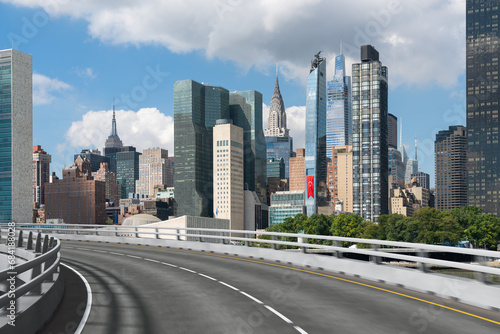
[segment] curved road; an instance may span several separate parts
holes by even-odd
[[[225,334],[276,333],[395,333],[399,334],[416,333],[500,333],[500,313],[467,306],[447,300],[394,287],[335,274],[281,264],[217,254],[203,253],[155,247],[77,242],[62,242],[62,262],[80,272],[88,281],[92,290],[92,308],[83,332],[95,334],[136,333],[221,333]],[[79,313],[84,314],[81,304]]]

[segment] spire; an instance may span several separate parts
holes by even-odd
[[[341,38],[340,43],[340,54],[343,54],[343,41]]]
[[[115,113],[115,109],[114,98],[113,100],[113,114],[112,123],[111,136],[116,136],[118,137],[116,125]]]
[[[121,148],[123,145],[117,133],[116,119],[115,116],[115,109],[114,98],[113,101],[113,112],[112,123],[111,132],[105,143],[105,148],[110,148],[112,147]]]
[[[284,104],[280,90],[279,85],[279,81],[278,77],[279,71],[279,67],[276,63],[276,79],[274,92],[271,100],[269,114],[268,125],[268,129],[265,130],[265,136],[273,136],[288,137],[289,130],[286,127],[286,114]]]

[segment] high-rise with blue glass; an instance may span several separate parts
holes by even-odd
[[[326,148],[326,60],[318,52],[312,62],[309,75],[307,79],[306,98],[306,109],[305,162],[305,187],[306,191],[305,198],[306,212],[308,216],[317,213],[318,204],[326,203],[327,195],[326,177],[327,173]]]
[[[33,203],[32,146],[32,56],[13,49],[0,50],[0,222],[32,223],[33,213],[32,207]]]
[[[379,60],[379,52],[370,45],[361,46],[361,63],[352,64],[352,99],[353,121],[353,212],[368,220],[375,221],[380,215],[388,213],[388,145],[387,141],[388,133],[388,70]]]
[[[335,69],[333,81],[328,81],[327,86],[327,100],[326,123],[326,146],[327,158],[332,159],[332,146],[339,146],[352,145],[352,119],[351,96],[351,77],[345,75],[345,59],[342,53],[335,58]]]

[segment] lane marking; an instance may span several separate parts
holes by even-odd
[[[142,258],[137,256],[131,255],[127,255],[125,256],[138,259],[142,259]]]
[[[246,293],[247,292],[240,291],[240,293],[256,302],[259,304],[262,304],[260,305],[264,304],[263,302],[256,298]]]
[[[197,273],[195,271],[182,267],[178,267],[179,269],[193,273]]]
[[[160,261],[147,258],[144,259],[144,260],[152,262],[159,263]]]
[[[179,266],[175,265],[169,263],[161,262],[161,264],[162,264],[173,267],[177,268]]]
[[[218,281],[219,283],[228,287],[236,291],[240,291],[239,289],[224,282],[220,281]]]
[[[117,255],[122,256],[124,256],[124,254],[120,253],[113,252],[109,252],[109,254]]]
[[[294,326],[294,327],[299,333],[304,334],[308,334],[307,332],[302,329],[302,328],[298,326]]]
[[[75,247],[75,249],[82,250],[91,251],[91,249],[85,248],[81,248]]]
[[[464,311],[433,302],[394,291],[359,282],[330,275],[297,268],[254,260],[234,257],[209,253],[184,250],[170,248],[162,250],[167,251],[171,251],[194,254],[217,257],[260,264],[282,268],[330,278],[354,284],[382,291],[424,303],[436,306],[455,312],[492,323],[500,325],[500,321],[497,321]],[[118,246],[140,248],[159,249],[156,247],[136,245],[113,244]],[[71,242],[84,242],[89,244],[102,245],[99,243],[90,242],[84,241],[68,241]]]
[[[201,274],[203,273],[199,273],[197,274],[203,277],[207,278],[214,281],[216,281],[218,280],[214,278],[207,275]]]
[[[87,305],[86,305],[84,313],[80,322],[77,328],[74,333],[75,334],[81,334],[82,331],[87,321],[90,314],[92,303],[92,291],[90,286],[88,282],[82,274],[73,268],[66,264],[62,263],[59,263],[62,265],[73,271],[75,273],[80,277],[84,283],[87,291]]]
[[[74,247],[66,246],[65,247],[65,248],[70,249],[74,249]]]
[[[97,250],[93,250],[91,251],[102,253],[109,253],[107,251]]]
[[[273,313],[289,324],[293,324],[293,322],[289,319],[277,311],[273,308],[267,305],[264,305],[265,309],[266,308]]]

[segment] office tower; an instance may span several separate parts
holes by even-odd
[[[214,190],[213,213],[215,218],[226,219],[230,219],[230,229],[241,230],[245,229],[244,222],[244,151],[243,128],[233,125],[231,120],[227,119],[216,120],[218,121],[213,129],[213,170]]]
[[[343,146],[336,146],[332,147],[332,161],[328,162],[328,186],[330,201],[336,204],[341,204],[342,208],[342,211],[351,212],[353,211],[353,190],[352,183],[353,177],[352,156],[352,146],[348,145]]]
[[[368,220],[375,221],[379,216],[388,212],[388,153],[387,136],[388,86],[388,70],[379,60],[379,52],[370,45],[361,46],[361,63],[352,64],[352,92],[353,116],[353,212]]]
[[[287,129],[285,108],[279,87],[278,76],[278,69],[276,75],[276,82],[273,96],[271,100],[268,122],[268,127],[265,131],[265,139],[266,143],[267,159],[274,158],[278,159],[283,158],[285,166],[285,178],[289,178],[289,161],[291,154],[293,151],[293,138],[289,136],[289,129]]]
[[[404,183],[406,170],[400,151],[393,147],[388,147],[388,161],[389,165],[388,174],[393,176],[395,182],[402,181],[400,182]]]
[[[397,149],[397,118],[394,114],[388,113],[388,140],[387,138],[388,147],[391,148]]]
[[[76,160],[78,156],[82,156],[80,157],[85,158],[90,162],[92,172],[96,172],[97,171],[101,168],[101,164],[104,163],[108,163],[108,167],[110,163],[110,157],[105,156],[100,154],[102,153],[98,150],[88,149],[82,149],[82,150],[79,154],[75,154],[74,156],[74,160]]]
[[[45,204],[44,197],[44,184],[49,182],[51,157],[49,154],[42,149],[40,145],[35,145],[32,150],[33,154],[33,202],[40,204]]]
[[[32,56],[12,49],[7,50],[0,50],[0,164],[0,222],[32,223],[33,211],[32,155]]]
[[[174,125],[175,137],[174,142],[175,160],[174,183],[177,206],[176,215],[184,215],[213,217],[213,155],[212,151],[213,143],[212,129],[216,124],[216,119],[229,119],[229,92],[223,88],[204,85],[191,80],[183,80],[174,83]]]
[[[295,157],[290,158],[289,191],[300,191],[305,192],[305,181],[304,183],[305,175],[305,148],[298,148]]]
[[[345,65],[345,59],[341,49],[341,54],[335,58],[335,67],[334,76],[332,81],[328,81],[327,86],[326,129],[326,153],[328,159],[333,159],[331,155],[333,146],[339,146],[352,145],[352,116],[351,93],[351,77],[346,76]]]
[[[305,202],[307,215],[310,216],[317,213],[317,206],[326,202],[327,198],[326,175],[327,164],[326,155],[326,61],[318,52],[311,63],[310,72],[307,79],[306,98],[306,103],[305,166],[305,171],[306,197]]]
[[[271,204],[269,208],[269,227],[278,224],[283,223],[286,218],[290,217],[294,217],[298,214],[303,214],[306,212],[304,202],[304,191],[279,191],[271,195]]]
[[[417,179],[420,186],[424,188],[429,190],[430,188],[430,175],[426,173],[422,172],[418,172],[420,173],[412,174],[412,179],[415,178]]]
[[[136,193],[146,195],[150,198],[154,198],[156,196],[155,187],[160,186],[167,186],[167,176],[170,163],[168,160],[168,151],[160,148],[152,148],[143,150],[142,154],[139,158],[139,178],[136,182]]]
[[[121,195],[121,187],[117,181],[117,174],[109,170],[108,163],[104,162],[100,164],[100,169],[95,172],[92,172],[93,179],[97,181],[101,181],[105,183],[105,194],[106,200],[113,203],[113,206],[118,206]]]
[[[116,121],[115,116],[115,107],[113,104],[113,114],[111,132],[105,142],[104,155],[109,158],[109,169],[113,172],[117,173],[117,165],[116,154],[122,150],[123,146],[122,142],[119,137],[117,131]]]
[[[116,157],[117,179],[122,179],[122,198],[126,198],[132,193],[136,193],[135,188],[135,184],[139,177],[139,157],[141,154],[140,152],[136,152],[136,148],[132,146],[123,146],[120,152],[116,152]]]
[[[443,210],[450,210],[454,208],[467,205],[467,184],[466,161],[466,149],[467,145],[466,128],[462,126],[450,126],[448,130],[439,131],[436,135],[435,146],[435,164],[436,186],[436,208]]]
[[[256,193],[261,203],[267,203],[266,184],[266,144],[264,134],[262,127],[262,94],[256,91],[237,91],[230,93],[229,97],[230,113],[230,117],[235,125],[243,128],[244,138],[244,170],[245,176],[244,180],[246,189],[257,192]]]
[[[273,177],[283,179],[285,178],[285,170],[284,161],[282,158],[278,159],[274,158],[270,158],[268,159],[267,160],[267,177]]]
[[[417,152],[417,138],[415,138],[415,159],[411,159],[407,158],[406,161],[405,180],[404,178],[405,184],[407,184],[411,183],[412,177],[413,174],[417,174],[419,171],[418,167]]]
[[[175,164],[175,160],[173,156],[172,157],[168,157],[167,162],[167,172],[166,181],[167,187],[169,187],[173,188],[174,184],[174,176]]]
[[[466,40],[467,58],[466,62],[467,96],[467,182],[467,203],[480,208],[486,213],[492,213],[500,217],[500,175],[499,110],[500,95],[498,90],[499,78],[498,80],[500,51],[499,39],[500,9],[498,1],[486,0],[466,0],[466,7]]]
[[[105,195],[106,191],[104,182],[93,180],[90,174],[84,173],[80,170],[76,164],[63,170],[63,179],[52,178],[52,182],[45,184],[45,211],[46,219],[61,219],[67,224],[105,224],[107,218],[105,206]]]

